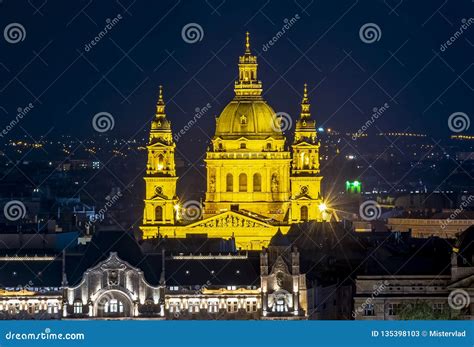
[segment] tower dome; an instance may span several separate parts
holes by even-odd
[[[247,33],[246,40],[246,47],[244,55],[239,57],[239,78],[235,83],[234,89],[235,93],[235,97],[223,110],[217,119],[215,136],[226,138],[238,138],[242,137],[259,139],[271,137],[281,139],[283,136],[279,122],[272,107],[268,105],[261,95],[262,91],[262,83],[257,78],[257,57],[251,54],[249,38],[249,33]]]

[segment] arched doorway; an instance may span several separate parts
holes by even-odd
[[[96,317],[110,318],[114,318],[131,317],[133,312],[133,303],[129,296],[123,292],[118,290],[111,290],[103,293],[98,297],[95,303],[94,308],[94,312]]]

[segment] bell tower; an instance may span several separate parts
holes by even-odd
[[[321,180],[319,165],[319,141],[317,140],[316,123],[311,117],[307,86],[305,83],[301,107],[301,113],[296,125],[294,140],[292,146],[291,183],[291,214],[290,223],[296,223],[311,220],[322,220],[323,209],[320,186]]]
[[[166,117],[162,86],[160,86],[158,100],[156,106],[156,113],[151,125],[151,129],[147,149],[148,157],[145,180],[146,190],[144,203],[143,224],[141,228],[143,232],[143,238],[148,238],[157,236],[160,225],[171,225],[175,224],[176,218],[175,206],[178,201],[176,194],[176,187],[177,179],[175,167],[175,143],[173,139],[171,128],[171,123]]]

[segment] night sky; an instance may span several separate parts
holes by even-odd
[[[474,76],[473,61],[474,23],[442,52],[439,47],[459,30],[463,20],[473,16],[474,3],[470,0],[432,1],[228,1],[84,1],[2,0],[0,4],[0,26],[4,35],[0,37],[1,127],[15,118],[18,109],[32,103],[35,107],[0,142],[27,135],[36,140],[43,135],[48,139],[54,139],[65,133],[84,140],[96,134],[91,124],[93,116],[99,112],[109,112],[116,124],[106,135],[129,139],[142,139],[146,136],[156,103],[158,85],[163,84],[168,115],[176,132],[193,117],[195,110],[209,103],[212,107],[186,135],[178,146],[199,138],[212,137],[216,116],[233,96],[233,82],[236,78],[238,56],[243,54],[245,31],[251,32],[251,49],[259,58],[259,79],[263,82],[265,98],[277,112],[287,112],[294,118],[298,115],[303,83],[309,84],[313,115],[318,125],[346,131],[356,131],[371,116],[373,108],[388,103],[390,107],[370,131],[407,130],[426,133],[435,137],[446,137],[451,134],[446,120],[453,112],[465,112],[471,119],[474,114],[473,98]],[[365,23],[375,23],[380,29],[379,41],[364,44],[358,32]],[[23,40],[16,43],[6,42],[4,29],[11,23],[20,23],[26,31]],[[193,22],[202,27],[201,41],[187,44],[182,36],[183,26]],[[85,46],[103,31],[108,19],[122,17],[104,37],[86,52]],[[263,46],[283,28],[284,21],[299,17],[289,30],[264,52]],[[463,134],[473,134],[474,124]]]

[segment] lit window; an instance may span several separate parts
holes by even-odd
[[[233,177],[230,173],[226,175],[226,191],[228,192],[232,192],[233,190]]]
[[[247,175],[245,173],[241,173],[239,176],[239,192],[247,192]]]
[[[261,174],[259,173],[255,173],[253,176],[253,191],[256,192],[261,192],[262,186],[261,188],[261,183],[262,179],[261,178]]]
[[[181,306],[179,302],[171,302],[169,308],[170,313],[179,313],[181,308]]]
[[[73,306],[73,310],[74,314],[82,314],[83,308],[82,302],[78,301],[77,301],[75,302],[74,302]]]
[[[193,302],[188,304],[190,305],[188,306],[190,314],[191,313],[198,313],[200,309],[199,304],[199,302]]]
[[[56,304],[52,303],[48,303],[47,306],[47,313],[49,314],[53,314],[58,313],[58,308]]]
[[[208,312],[211,313],[217,313],[219,309],[218,304],[218,302],[216,301],[210,301],[208,304]]]
[[[122,302],[117,300],[118,299],[112,299],[108,301],[107,301],[104,308],[104,312],[107,313],[123,313],[124,309],[123,303]]]
[[[308,219],[308,207],[306,206],[302,206],[300,210],[300,219],[303,221],[307,221]]]

